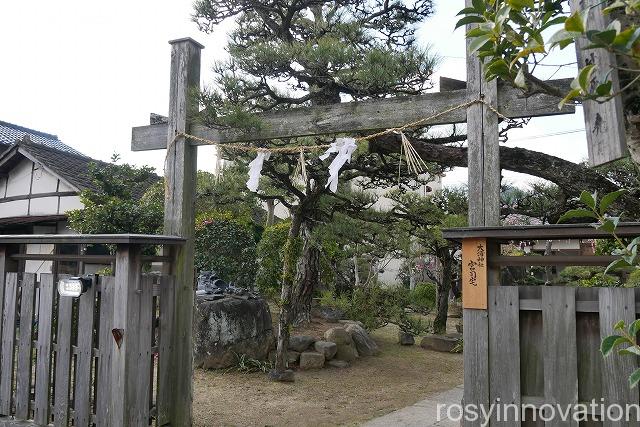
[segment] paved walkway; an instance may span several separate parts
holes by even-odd
[[[432,396],[411,406],[406,407],[381,417],[371,420],[362,427],[459,427],[460,423],[447,420],[437,421],[438,415],[437,404],[460,404],[463,394],[463,386],[461,385],[452,389]],[[443,411],[442,417],[446,417],[446,412]]]

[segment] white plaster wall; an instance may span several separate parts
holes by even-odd
[[[0,203],[0,218],[3,218],[19,216],[26,216],[28,213],[28,200],[17,200],[8,202]]]
[[[62,192],[77,191],[76,189],[71,187],[61,180],[60,182],[59,189],[58,191]]]
[[[31,175],[33,164],[30,160],[24,159],[15,166],[9,173],[6,197],[16,196],[29,194],[31,182]]]
[[[36,164],[36,167],[33,174],[32,194],[38,194],[56,192],[58,188],[58,179],[45,170],[42,166]]]
[[[25,262],[25,272],[38,274],[38,280],[40,273],[51,273],[53,265],[52,261],[38,261],[30,260]],[[26,244],[26,253],[33,254],[51,254],[54,250],[54,244]],[[33,234],[56,234],[57,226],[39,226],[35,225],[33,229]]]
[[[83,205],[78,196],[66,196],[60,198],[60,203],[59,214],[63,214],[71,210],[78,209],[82,209]]]
[[[58,212],[58,197],[45,197],[39,198],[31,199],[30,210],[30,215],[34,216],[41,215],[56,215]]]

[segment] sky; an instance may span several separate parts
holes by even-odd
[[[202,34],[191,20],[192,0],[114,0],[108,3],[73,0],[54,2],[47,0],[0,1],[0,36],[3,60],[0,69],[0,120],[58,135],[63,142],[96,159],[109,160],[113,152],[129,163],[154,166],[161,174],[165,151],[135,153],[130,151],[131,127],[148,124],[150,113],[166,114],[168,106],[170,49],[168,40],[190,36],[206,46],[202,54],[202,85],[208,85],[212,78],[211,67],[216,58],[223,57],[228,25],[224,25],[213,34]],[[510,131],[507,146],[526,148],[554,155],[576,162],[586,159],[587,152],[582,115],[579,108],[577,114],[533,119],[525,128]],[[461,29],[454,31],[457,12],[464,7],[464,0],[435,0],[436,13],[422,24],[418,33],[418,41],[443,57],[434,79],[440,75],[465,80],[464,33]],[[214,150],[210,147],[199,147],[199,169],[213,170],[214,166]],[[467,169],[457,168],[445,176],[444,185],[457,185],[467,183]],[[533,180],[531,176],[504,171],[505,180],[523,187]],[[569,49],[550,59],[550,63],[574,62],[574,52]],[[565,67],[553,77],[570,77],[575,68]]]

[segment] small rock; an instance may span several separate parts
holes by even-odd
[[[300,356],[300,352],[297,352],[292,350],[288,350],[287,353],[287,361],[289,365],[297,363]],[[277,352],[276,350],[271,350],[268,355],[268,359],[271,363],[275,363],[276,362],[276,358]]]
[[[325,341],[316,341],[314,345],[315,351],[324,355],[325,359],[328,360],[332,359],[336,355],[337,351],[337,344],[333,342]]]
[[[288,348],[295,351],[299,352],[303,352],[309,348],[313,344],[315,340],[312,336],[292,336],[289,340]]]
[[[358,352],[356,348],[353,344],[342,344],[337,346],[337,350],[336,354],[334,358],[340,360],[350,362],[354,361],[359,356]]]
[[[279,372],[274,369],[269,372],[268,377],[271,381],[282,382],[294,382],[294,372],[291,370],[286,370],[283,372]]]
[[[346,368],[350,366],[348,362],[342,360],[332,359],[334,360],[329,360],[327,363],[327,365],[335,368]]]
[[[441,335],[429,334],[422,339],[420,346],[426,349],[441,352],[451,352],[456,346],[461,337],[460,335]]]
[[[341,327],[336,327],[330,329],[325,332],[325,340],[327,341],[334,342],[337,346],[337,351],[335,357],[337,359],[350,362],[356,359],[359,355],[353,342],[351,334]]]
[[[415,344],[415,339],[413,335],[407,333],[399,332],[399,344],[405,346],[410,346]]]
[[[345,344],[352,344],[353,342],[351,335],[344,328],[340,327],[336,327],[329,329],[325,332],[324,336],[326,341],[333,342],[338,345]]]
[[[287,353],[287,359],[288,365],[294,364],[298,362],[300,356],[300,352],[295,351],[291,350],[288,350]]]
[[[301,370],[320,369],[324,366],[325,361],[325,357],[323,354],[316,352],[312,352],[308,351],[310,352],[305,352],[301,353],[299,366]]]
[[[462,318],[463,311],[461,303],[455,301],[451,301],[449,305],[448,310],[448,317],[453,318]]]
[[[342,320],[340,320],[339,323],[343,324],[345,328],[350,324],[356,324],[363,328],[364,328],[364,324],[360,321],[344,319]]]
[[[354,323],[347,326],[346,330],[351,334],[352,338],[358,353],[361,356],[369,356],[378,355],[380,351],[376,342],[371,338],[366,330],[358,325]]]

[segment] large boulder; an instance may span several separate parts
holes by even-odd
[[[246,299],[229,296],[218,300],[208,300],[197,298],[194,315],[193,331],[194,335],[194,366],[209,369],[214,369],[231,367],[237,363],[237,355],[245,355],[250,358],[261,360],[266,359],[274,341],[271,316],[268,305],[264,299]]]
[[[320,353],[308,351],[309,352],[304,352],[300,354],[299,368],[302,370],[320,369],[324,366],[325,360],[324,355]]]
[[[359,356],[350,333],[343,328],[339,327],[329,329],[325,333],[325,340],[336,343],[337,349],[335,358],[339,360],[350,362],[354,360]]]
[[[366,330],[362,327],[356,323],[352,323],[346,327],[346,331],[350,333],[358,353],[361,356],[371,356],[378,355],[380,351],[376,342],[371,338]]]
[[[303,352],[309,348],[313,344],[315,340],[312,336],[292,336],[289,340],[288,348],[295,351],[299,352]]]

